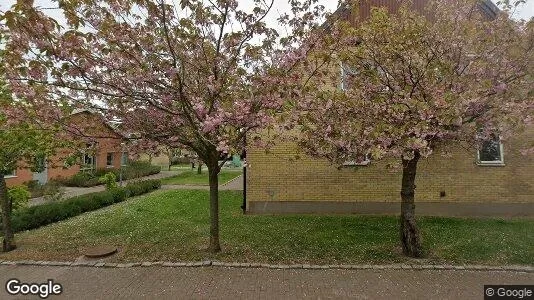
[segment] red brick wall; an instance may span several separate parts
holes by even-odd
[[[122,140],[120,135],[119,135],[105,124],[102,118],[94,114],[87,112],[83,112],[72,116],[70,121],[80,126],[85,135],[96,137],[97,145],[96,153],[97,167],[98,169],[107,167],[106,163],[107,153],[110,152],[114,153],[113,162],[114,168],[120,168],[121,155],[122,151],[121,144]],[[64,164],[65,158],[76,152],[72,149],[60,149],[55,157],[48,159],[48,180],[63,177],[63,178],[70,177],[74,175],[80,171],[80,165],[75,165],[65,169]],[[5,179],[8,186],[20,185],[33,179],[33,174],[30,169],[22,168],[16,171],[16,177]]]

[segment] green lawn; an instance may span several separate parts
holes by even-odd
[[[204,169],[201,174],[197,174],[197,170],[189,170],[172,177],[162,179],[162,184],[171,185],[209,185],[208,170]],[[219,175],[219,183],[220,185],[224,184],[241,175],[242,173],[240,169],[236,170],[222,170]]]
[[[384,216],[260,216],[242,215],[240,208],[242,197],[241,192],[221,191],[221,237],[223,252],[215,256],[205,251],[208,244],[209,223],[208,218],[208,191],[175,191],[159,191],[68,220],[35,230],[17,234],[16,238],[19,248],[12,252],[0,255],[0,260],[72,260],[82,255],[83,250],[94,245],[109,244],[119,246],[120,252],[111,261],[183,261],[209,259],[245,262],[298,263],[383,263],[402,262],[408,260],[401,255],[398,239],[397,218]],[[424,246],[427,252],[423,263],[433,262],[457,264],[467,263],[497,265],[506,264],[534,264],[534,219],[505,220],[491,219],[459,219],[426,217],[418,219],[423,233]]]

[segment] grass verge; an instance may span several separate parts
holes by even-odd
[[[12,252],[0,255],[0,260],[75,260],[89,247],[106,244],[118,246],[121,250],[111,261],[184,261],[208,259],[247,262],[340,264],[355,264],[391,263],[408,261],[400,252],[397,218],[392,216],[260,216],[242,215],[239,207],[241,203],[241,192],[221,191],[221,237],[223,252],[214,256],[207,252],[209,225],[208,206],[208,191],[179,190],[175,191],[160,191],[38,229],[17,234],[16,239],[19,248]],[[510,264],[534,265],[534,219],[503,220],[424,217],[418,219],[422,231],[426,257],[422,262],[431,263],[505,265]]]

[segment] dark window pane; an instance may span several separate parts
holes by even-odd
[[[107,153],[107,165],[109,166],[113,165],[113,153]]]
[[[479,152],[480,157],[480,161],[501,161],[501,154],[500,143],[497,139],[492,141],[487,141],[482,144],[482,148]]]

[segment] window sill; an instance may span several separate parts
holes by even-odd
[[[114,166],[112,165],[107,165],[106,167],[107,169],[114,168]]]
[[[6,175],[5,174],[4,179],[16,178],[19,176],[13,175]]]
[[[370,161],[365,161],[360,163],[352,162],[347,162],[342,165],[342,167],[353,167],[362,166],[366,166],[370,165]]]
[[[504,162],[478,162],[476,163],[478,166],[487,167],[502,167],[506,166]]]

